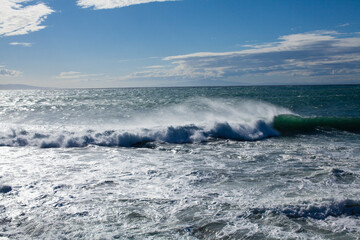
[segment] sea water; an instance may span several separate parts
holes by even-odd
[[[2,90],[0,96],[0,239],[359,239],[360,233],[360,85],[348,86],[207,87],[187,88],[82,89]]]

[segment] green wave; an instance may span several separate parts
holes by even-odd
[[[292,115],[279,115],[274,117],[273,127],[283,135],[289,135],[294,134],[314,132],[321,129],[334,129],[356,133],[360,133],[360,118],[333,117],[303,117]]]

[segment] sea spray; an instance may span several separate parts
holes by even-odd
[[[150,111],[140,112],[134,112],[131,117],[119,119],[117,124],[112,123],[117,120],[100,116],[97,122],[104,122],[100,124],[93,124],[90,120],[88,124],[79,126],[77,121],[69,119],[67,126],[62,126],[55,122],[48,126],[31,124],[3,124],[0,134],[0,146],[37,146],[43,148],[76,147],[84,147],[90,145],[107,146],[111,147],[116,146],[128,147],[141,145],[151,142],[163,142],[180,144],[184,143],[205,142],[211,139],[228,139],[242,141],[252,141],[280,135],[271,126],[273,117],[277,115],[291,112],[285,109],[268,103],[246,100],[236,103],[223,99],[192,98],[178,104],[174,104]]]

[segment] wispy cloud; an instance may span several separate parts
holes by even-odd
[[[343,23],[345,24],[341,24],[336,27],[346,27],[350,25],[349,23]]]
[[[46,27],[40,24],[46,19],[48,15],[54,12],[52,9],[43,3],[32,3],[35,1],[29,0],[1,0],[0,15],[0,36],[7,36],[22,35],[27,34],[31,32],[37,31],[45,28]]]
[[[81,79],[97,77],[105,75],[103,74],[86,74],[79,72],[74,71],[70,71],[68,72],[62,72],[57,76],[55,77],[58,79]]]
[[[8,44],[11,45],[16,46],[31,47],[32,45],[32,43],[24,42],[12,42]]]
[[[346,35],[348,37],[333,31],[317,31],[315,32],[287,35],[279,37],[278,41],[270,43],[254,45],[247,45],[248,49],[230,52],[200,52],[183,55],[165,57],[163,60],[171,63],[172,67],[157,69],[150,69],[146,71],[134,73],[129,77],[140,78],[138,77],[158,78],[163,77],[207,79],[239,79],[245,75],[250,76],[258,75],[267,76],[274,75],[291,77],[296,76],[327,76],[360,74],[360,38],[352,36]]]
[[[177,1],[175,0],[77,0],[77,5],[83,8],[92,8],[96,10],[103,9],[108,9],[125,7],[133,5],[148,3],[153,2],[160,2],[173,1]]]
[[[163,68],[166,66],[160,65],[152,65],[154,66],[149,66],[143,67],[146,69],[156,69]]]
[[[14,77],[21,76],[22,73],[20,71],[7,69],[6,70],[5,66],[0,66],[0,77]]]

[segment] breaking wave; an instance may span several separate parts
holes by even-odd
[[[91,145],[114,147],[118,146],[125,147],[133,147],[142,146],[151,142],[160,142],[181,144],[184,143],[205,142],[211,139],[228,139],[242,141],[253,141],[275,136],[279,136],[279,133],[263,121],[259,120],[254,124],[240,124],[236,125],[227,123],[215,123],[211,128],[193,125],[179,126],[172,126],[162,129],[143,129],[136,131],[120,131],[110,130],[101,132],[97,132],[92,130],[88,130],[82,133],[64,131],[58,132],[54,132],[50,134],[35,132],[31,132],[24,130],[16,130],[12,129],[10,133],[0,136],[0,146],[37,146],[43,148],[78,147],[84,147]]]
[[[78,147],[84,147],[91,145],[114,147],[118,146],[125,147],[134,147],[143,146],[152,142],[174,143],[178,144],[204,142],[215,139],[227,139],[241,141],[253,141],[280,135],[271,125],[273,117],[280,114],[290,114],[291,111],[268,103],[245,100],[238,102],[228,99],[219,99],[213,100],[206,98],[193,98],[180,103],[154,108],[137,109],[133,112],[127,112],[128,116],[126,114],[113,112],[117,109],[111,109],[105,113],[93,117],[83,112],[78,113],[80,118],[69,118],[64,112],[55,119],[52,114],[43,114],[39,117],[16,125],[3,124],[0,129],[0,146],[37,146],[43,148]]]
[[[207,126],[191,124],[182,126],[175,126],[135,129],[123,130],[112,130],[98,131],[92,130],[78,131],[56,131],[46,132],[30,131],[22,129],[11,129],[6,132],[0,133],[0,146],[37,146],[42,148],[79,147],[85,147],[89,145],[105,146],[110,147],[137,147],[146,145],[147,143],[156,142],[172,143],[176,144],[205,142],[216,139],[224,139],[240,141],[253,141],[260,140],[271,137],[277,137],[283,135],[303,134],[326,128],[360,133],[360,119],[356,118],[334,118],[324,117],[304,118],[293,115],[279,115],[274,117],[273,122],[268,123],[263,120],[258,120],[254,122],[240,124],[225,122],[217,122]]]
[[[100,116],[95,125],[88,125],[90,116],[81,120],[79,125],[74,124],[79,120],[70,118],[63,122],[56,122],[46,114],[39,119],[35,119],[22,125],[1,124],[0,139],[0,146],[34,146],[42,148],[56,148],[85,147],[91,145],[114,147],[140,147],[152,142],[172,143],[176,144],[205,142],[220,139],[224,139],[240,141],[254,141],[277,136],[312,132],[322,128],[329,128],[353,132],[360,132],[360,118],[353,118],[319,117],[305,118],[295,115],[289,110],[267,103],[244,100],[240,103],[222,99],[212,100],[205,98],[199,98],[186,101],[182,103],[151,110],[147,109],[136,112],[127,118],[122,118],[116,123],[116,119],[111,111],[106,115]],[[52,124],[34,125],[35,121],[46,121]]]

